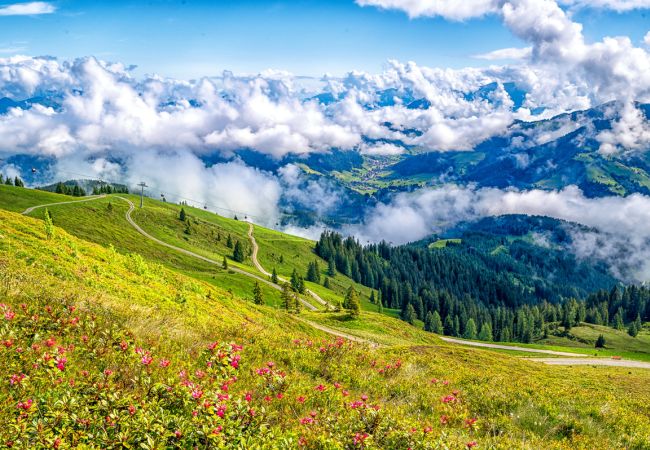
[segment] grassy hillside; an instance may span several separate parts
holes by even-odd
[[[145,448],[234,445],[285,448],[302,443],[308,448],[462,448],[476,441],[481,448],[544,448],[645,447],[650,445],[650,372],[641,370],[546,367],[500,354],[445,345],[432,335],[386,316],[367,312],[354,321],[342,313],[303,313],[301,318],[241,300],[236,289],[227,290],[235,278],[214,268],[161,249],[121,225],[126,207],[113,199],[53,207],[54,222],[102,246],[91,244],[57,229],[53,240],[47,240],[42,222],[0,211],[0,293],[4,319],[1,328],[0,378],[11,381],[0,388],[0,439],[19,448],[66,446],[116,447],[124,443]],[[311,323],[343,331],[383,345],[378,347],[343,342],[314,327]],[[297,240],[275,252],[309,251],[309,246]],[[224,218],[221,230],[241,234],[242,225]],[[270,233],[258,240],[262,246],[279,237]],[[205,224],[206,233],[196,233],[207,241],[213,228]],[[178,231],[170,213],[167,232]],[[203,249],[219,255],[219,247]],[[210,342],[222,342],[210,350]]]
[[[11,211],[17,212],[21,212],[31,206],[42,204],[79,200],[79,198],[38,190],[21,188],[0,184],[0,208]]]
[[[334,339],[295,317],[231,297],[227,292],[130,253],[123,255],[111,249],[85,242],[57,228],[54,238],[48,241],[42,222],[0,210],[1,321],[0,384],[0,442],[18,448],[84,446],[88,448],[122,447],[173,448],[232,446],[278,448],[302,446],[309,448],[464,448],[476,442],[479,448],[644,448],[650,445],[650,372],[641,370],[555,368],[539,365],[498,354],[449,346],[416,329],[395,336],[390,345],[375,348]],[[384,316],[364,312],[352,328],[378,336],[409,326]],[[344,322],[343,315],[329,314],[322,319],[326,323]],[[306,320],[320,320],[321,314],[308,314]]]

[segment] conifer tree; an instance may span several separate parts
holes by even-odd
[[[285,282],[282,286],[281,299],[282,303],[282,307],[288,312],[292,309],[293,305],[293,294],[291,286]]]
[[[316,260],[308,264],[308,267],[306,275],[306,280],[312,282],[320,284],[320,269]]]
[[[437,334],[443,334],[444,331],[443,326],[442,320],[438,312],[439,311],[434,311],[432,315],[432,332],[436,333]]]
[[[277,284],[278,284],[278,276],[275,266],[272,271],[271,279],[272,283]]]
[[[355,289],[351,286],[346,296],[347,308],[348,312],[351,317],[355,318],[359,317],[360,313],[360,304],[358,295]]]
[[[375,297],[375,293],[373,289],[371,292],[371,294],[369,299],[370,303],[374,304],[376,301]]]
[[[492,341],[493,339],[492,327],[489,322],[484,322],[481,327],[478,337],[479,340],[486,341]]]
[[[256,282],[254,288],[253,293],[254,299],[254,303],[258,305],[263,305],[264,301],[262,291],[259,282]]]
[[[0,175],[0,183],[1,185],[4,181],[4,178],[1,172]]]
[[[383,304],[380,296],[377,301],[377,307],[378,313],[383,313]]]
[[[298,314],[301,312],[302,308],[302,306],[299,298],[297,293],[293,293],[293,299],[294,303],[295,313]]]
[[[465,327],[465,331],[463,335],[464,339],[476,339],[477,335],[477,328],[475,323],[473,319],[471,317],[467,322]]]
[[[17,176],[14,179],[14,186],[19,187],[24,187],[24,184],[22,180]]]
[[[109,202],[107,206],[107,209],[108,213],[112,213],[113,211],[113,206],[111,202]]]
[[[45,229],[46,235],[48,240],[51,240],[54,236],[54,228],[52,218],[50,213],[48,209],[47,208],[45,209],[44,218]]]
[[[179,220],[183,221],[182,222],[186,221],[187,215],[186,217],[186,213],[184,209],[185,208],[181,208],[179,215]]]
[[[606,344],[606,342],[605,337],[601,334],[600,334],[596,341],[595,346],[595,348],[604,348]]]
[[[623,330],[624,328],[624,324],[622,310],[623,309],[619,308],[613,319],[613,327],[618,330]]]
[[[433,314],[429,311],[428,311],[425,317],[424,324],[424,331],[433,332]]]
[[[243,246],[239,240],[237,240],[234,247],[233,252],[233,260],[240,263],[244,261],[245,257]]]
[[[333,257],[328,260],[328,266],[327,275],[330,277],[334,277],[336,274],[336,269]]]
[[[632,337],[636,337],[638,334],[639,330],[638,330],[635,322],[631,322],[629,326],[627,331],[630,336]]]
[[[414,324],[415,320],[416,320],[417,316],[416,312],[413,306],[409,302],[406,307],[403,311],[401,315],[402,320],[406,321],[410,324]]]
[[[8,176],[5,181],[5,185],[7,185],[12,186],[13,185],[12,181]]]
[[[330,284],[329,277],[325,277],[323,284],[323,287],[329,289],[330,289]]]
[[[228,264],[227,259],[224,255],[222,263],[222,268],[224,269],[228,269]]]
[[[228,234],[226,244],[227,247],[232,249],[233,247],[233,242],[232,238],[230,234]]]

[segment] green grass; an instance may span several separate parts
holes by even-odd
[[[450,244],[454,245],[455,244],[460,244],[462,243],[462,239],[441,239],[429,244],[429,248],[432,249],[438,249],[445,248]]]
[[[42,204],[79,200],[79,198],[43,191],[16,187],[0,184],[0,208],[15,212],[21,212],[32,206]]]
[[[0,300],[18,313],[15,322],[4,320],[0,328],[2,343],[12,336],[27,350],[24,355],[1,348],[0,360],[0,442],[17,441],[20,448],[51,447],[58,437],[65,447],[82,444],[89,448],[118,446],[122,439],[134,447],[151,438],[150,447],[192,447],[200,443],[199,429],[213,421],[178,382],[178,372],[184,367],[192,374],[201,367],[200,355],[211,341],[243,343],[238,379],[229,390],[229,415],[224,421],[224,436],[241,447],[293,448],[304,437],[308,448],[352,448],[356,433],[368,433],[367,448],[464,448],[469,441],[477,441],[480,448],[647,448],[650,444],[650,371],[632,369],[543,366],[511,356],[442,343],[437,337],[388,316],[365,312],[356,321],[334,313],[303,313],[304,318],[383,343],[377,349],[360,344],[335,344],[332,337],[271,306],[256,306],[212,284],[185,275],[175,268],[88,242],[57,229],[53,240],[47,240],[43,222],[0,210]],[[81,350],[69,352],[67,371],[31,364],[43,354],[31,351],[31,342],[42,342],[53,333],[61,343],[74,344]],[[124,362],[116,348],[126,336],[133,345],[150,349],[156,359],[168,357],[173,365],[169,377],[154,367],[143,370],[139,360]],[[78,306],[81,329],[65,328],[70,320],[55,320],[43,309],[45,304]],[[21,420],[16,403],[33,397],[38,420]],[[267,367],[269,361],[286,374],[282,379],[266,381],[256,374],[256,368]],[[248,409],[236,407],[247,391],[252,393],[251,405],[256,411],[255,426],[244,426]],[[16,389],[5,382],[15,373],[26,372],[29,382]],[[106,366],[116,369],[106,392],[97,394]],[[173,386],[179,401],[168,402],[155,386]],[[364,394],[378,410],[349,407]],[[107,415],[118,421],[121,437],[105,424]],[[93,436],[75,421],[79,417],[90,418]],[[307,427],[299,422],[314,410],[317,420]],[[445,403],[440,400],[456,390],[460,402]],[[333,383],[340,383],[351,395],[342,398]],[[79,220],[91,222],[104,216],[79,215]],[[128,406],[135,403],[139,412],[134,418],[129,415]],[[476,427],[467,428],[465,419],[477,417]],[[81,330],[90,335],[89,344],[81,344]],[[66,215],[60,210],[54,217],[61,223]],[[325,394],[313,389],[322,383]],[[295,400],[299,395],[307,398],[303,404]],[[36,310],[43,320],[31,319]],[[75,378],[78,387],[71,387],[70,378]],[[273,396],[278,392],[285,394],[283,400]],[[29,305],[25,314],[19,304]]]

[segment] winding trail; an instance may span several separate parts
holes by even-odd
[[[258,271],[269,277],[273,276],[262,266],[257,257],[259,251],[259,247],[254,236],[254,228],[253,224],[249,222],[249,226],[248,235],[250,241],[252,245],[252,255],[251,257],[254,265]],[[330,309],[334,309],[332,305],[323,299],[317,294],[311,290],[307,289],[306,288],[306,292],[314,299],[322,305],[328,310]],[[289,282],[285,278],[278,276],[278,280],[284,282]]]
[[[441,336],[440,338],[446,342],[457,344],[486,348],[510,350],[531,353],[539,353],[557,356],[563,356],[577,358],[585,357],[588,356],[575,353],[558,351],[539,349],[535,349],[517,346],[513,346],[480,342],[469,341]]]
[[[50,206],[58,205],[75,203],[91,201],[103,198],[107,195],[103,194],[102,195],[85,197],[84,199],[53,203],[33,206],[28,208],[20,214],[27,215],[34,211],[34,210]]]
[[[575,365],[592,366],[609,366],[618,367],[635,368],[650,369],[650,362],[630,360],[618,360],[603,358],[531,358],[529,360],[544,363],[550,365],[575,366]]]
[[[133,219],[131,215],[135,208],[135,205],[129,200],[120,196],[115,196],[118,198],[130,204],[125,216],[130,225],[136,229],[141,234],[148,239],[153,241],[158,244],[192,257],[196,258],[214,265],[221,266],[221,263],[191,251],[173,245],[165,242],[151,235],[141,228]],[[245,276],[252,278],[269,286],[281,292],[282,288],[266,279],[236,267],[231,266],[227,269]],[[308,309],[314,311],[318,309],[315,306],[299,298],[302,304]]]

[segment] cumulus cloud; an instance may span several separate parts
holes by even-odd
[[[383,156],[398,155],[404,152],[404,148],[400,146],[391,143],[381,142],[371,144],[365,143],[360,146],[360,153],[373,156]]]
[[[474,58],[493,61],[494,60],[518,60],[525,59],[529,58],[532,54],[532,47],[526,47],[522,48],[507,48],[495,50],[487,53],[479,54],[474,56]]]
[[[636,108],[633,103],[627,103],[621,108],[619,118],[613,122],[611,130],[605,130],[601,132],[596,136],[596,140],[600,143],[599,151],[605,155],[609,155],[621,152],[642,152],[650,149],[650,123],[643,112]]]
[[[648,32],[644,37],[644,43],[648,46],[650,46],[650,32]]]
[[[466,0],[462,1],[450,0],[357,0],[357,4],[364,6],[373,6],[388,9],[399,9],[405,11],[412,18],[424,16],[438,16],[453,20],[464,20],[479,17],[496,11],[498,2],[494,0]]]
[[[56,7],[50,3],[46,2],[28,2],[26,3],[19,3],[11,4],[0,7],[0,16],[36,15],[49,14],[56,12]]]
[[[570,230],[574,238],[573,251],[582,258],[596,257],[609,263],[614,274],[627,280],[640,281],[650,280],[650,228],[646,227],[650,220],[650,198],[637,194],[626,197],[587,198],[577,187],[569,187],[559,191],[529,190],[525,191],[449,186],[436,189],[425,189],[414,193],[400,194],[389,203],[382,203],[369,212],[363,224],[347,227],[345,232],[358,236],[362,241],[369,240],[375,241],[384,240],[399,244],[421,239],[433,233],[439,233],[462,221],[474,220],[482,217],[509,214],[522,214],[546,216],[586,225],[598,229],[599,233],[576,228]],[[600,244],[610,242],[605,248]]]
[[[650,8],[650,0],[560,0],[561,4],[576,8],[593,8],[608,9],[620,12],[624,12],[639,9],[645,9]]]

